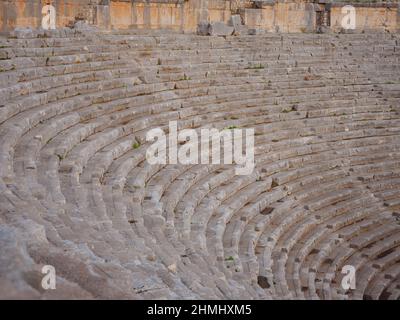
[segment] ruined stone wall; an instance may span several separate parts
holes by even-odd
[[[195,31],[199,22],[203,20],[210,21],[228,21],[231,15],[230,6],[230,1],[224,0],[177,0],[173,1],[163,0],[152,0],[146,1],[142,0],[130,1],[131,0],[123,1],[110,1],[110,20],[111,28],[127,28],[132,27],[153,29],[164,28],[170,28],[185,31]]]
[[[153,29],[162,28],[170,28],[178,30],[195,31],[199,21],[228,21],[231,15],[230,0],[0,0],[0,31],[8,31],[18,27],[27,27],[38,28],[41,24],[42,15],[41,10],[43,6],[49,3],[55,7],[57,19],[56,23],[58,27],[66,26],[77,17],[103,28],[114,28],[119,29],[132,27]]]
[[[271,32],[279,31],[282,32],[304,32],[308,31],[310,32],[315,30],[315,11],[314,4],[302,1],[282,2],[276,2],[272,1],[269,3],[265,3],[259,8],[255,9],[251,8],[247,8],[243,10],[245,24],[251,27],[265,29]]]
[[[390,4],[383,4],[375,3],[365,4],[354,3],[353,5],[356,10],[356,31],[383,30],[396,31],[399,26],[399,22],[398,18],[399,12],[399,5],[394,3]],[[343,18],[342,8],[346,3],[336,3],[332,5],[331,14],[331,29],[338,32],[341,28],[341,22]]]
[[[41,27],[42,15],[41,11],[43,6],[49,3],[55,7],[57,15],[56,16],[56,23],[57,27],[63,27],[76,19],[82,19],[92,24],[96,24],[96,6],[103,0],[0,0],[0,30],[1,32],[12,30],[18,27],[28,27],[37,28]]]
[[[55,7],[57,16],[56,21],[57,27],[64,27],[77,19],[81,19],[105,29],[143,28],[148,29],[166,28],[188,32],[195,32],[200,21],[212,22],[217,21],[229,21],[232,12],[236,12],[239,3],[243,8],[239,10],[245,23],[251,28],[260,28],[272,32],[312,32],[316,30],[316,12],[327,5],[302,0],[272,0],[259,2],[255,4],[247,0],[240,1],[232,0],[0,0],[0,32],[10,31],[17,27],[27,27],[38,28],[41,24],[42,15],[41,10],[44,5],[50,2]],[[392,31],[399,29],[400,16],[397,4],[386,4],[350,3],[357,8],[357,30],[380,30],[384,29]],[[341,9],[346,3],[334,3],[330,5],[331,19],[331,26],[334,31],[340,30],[340,24],[343,17]]]
[[[342,29],[341,22],[345,14],[342,13],[342,8],[346,5],[350,4],[356,8],[356,31],[371,30],[385,30],[394,31],[399,29],[400,15],[397,3],[388,4],[386,3],[358,3],[346,2],[348,3],[319,4],[301,1],[295,1],[276,0],[264,4],[258,9],[247,8],[242,11],[245,18],[245,22],[248,26],[252,27],[265,29],[269,31],[294,32],[308,32],[316,30],[316,12],[319,10],[324,10],[325,6],[330,6],[331,29],[336,32]]]

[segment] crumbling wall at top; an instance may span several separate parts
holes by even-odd
[[[131,27],[147,29],[172,28],[172,29],[190,32],[196,30],[197,26],[200,21],[222,21],[227,22],[231,15],[231,0],[137,0],[133,1],[129,0],[111,0],[109,4],[110,19],[109,23],[109,27],[118,29]]]
[[[369,31],[373,30],[380,31],[384,30],[393,32],[399,30],[400,26],[399,3],[391,3],[345,2],[334,1],[334,2],[322,0],[317,3],[299,0],[265,0],[259,3],[258,8],[245,8],[242,12],[246,24],[251,27],[263,29],[273,32],[313,32],[317,30],[316,13],[329,7],[330,23],[330,29],[335,32],[342,30],[342,19],[347,15],[341,11],[347,5],[351,5],[355,8],[356,16],[356,27],[355,32]]]
[[[242,16],[244,16],[244,23],[250,27],[264,29],[270,32],[310,32],[315,31],[316,26],[315,21],[316,4],[303,1],[295,0],[289,2],[285,1],[276,1],[273,0],[260,2],[256,8],[246,8],[242,10]]]
[[[42,9],[46,4],[50,4],[56,8],[56,27],[62,27],[66,26],[77,19],[84,20],[91,24],[96,24],[97,13],[96,12],[98,4],[102,2],[102,0],[0,0],[0,31],[4,32],[12,30],[18,27],[25,27],[38,28],[41,26],[42,16]]]
[[[168,28],[185,31],[195,31],[200,21],[228,21],[231,14],[231,0],[226,0],[0,0],[0,31],[4,32],[23,27],[40,28],[42,19],[42,8],[47,4],[54,6],[56,11],[56,23],[57,27],[67,26],[77,19],[84,20],[88,23],[107,29],[113,28],[117,29],[134,27],[151,29]]]
[[[42,18],[42,7],[47,4],[54,5],[56,12],[56,27],[65,27],[76,20],[83,20],[104,29],[121,29],[128,28],[151,29],[172,29],[187,32],[195,32],[199,23],[204,21],[211,22],[219,21],[228,22],[232,14],[239,11],[247,27],[263,29],[270,32],[314,32],[318,29],[317,22],[317,12],[329,5],[331,28],[335,32],[341,29],[341,21],[344,15],[340,9],[347,4],[355,5],[357,12],[357,30],[377,30],[398,31],[400,27],[400,16],[398,3],[393,4],[381,3],[343,3],[321,0],[317,3],[313,1],[303,0],[264,0],[260,1],[240,0],[0,0],[0,32],[10,31],[18,27],[40,28]]]
[[[373,30],[377,31],[381,31],[385,30],[393,32],[398,30],[399,26],[399,3],[352,3],[356,11],[356,31],[369,31]],[[342,28],[341,23],[344,16],[342,9],[347,3],[336,3],[332,4],[331,15],[331,29],[334,31],[338,31]]]

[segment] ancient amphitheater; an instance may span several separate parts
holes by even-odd
[[[13,31],[0,39],[0,298],[89,299],[400,299],[400,35],[392,32],[346,34],[278,33],[217,37],[161,31],[72,29],[62,28],[54,31]],[[175,119],[181,128],[255,128],[255,169],[251,175],[237,176],[233,165],[150,165],[146,160],[146,133],[152,128],[165,128]],[[54,266],[57,276],[57,290],[44,290],[41,285],[43,265]],[[356,289],[344,289],[341,282],[343,266],[356,268]]]

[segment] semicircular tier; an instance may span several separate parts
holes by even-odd
[[[118,32],[85,34],[64,30],[35,37],[11,36],[0,41],[0,297],[22,298],[273,299],[400,299],[400,37],[394,34],[296,34],[228,37],[224,38],[177,34]],[[146,160],[146,133],[153,128],[167,128],[170,121],[177,121],[180,129],[223,128],[255,128],[255,169],[251,175],[238,176],[231,165],[150,165]],[[41,267],[51,265],[56,268],[57,290],[44,291],[41,286]],[[342,285],[343,266],[352,265],[356,271],[356,288],[345,290]]]

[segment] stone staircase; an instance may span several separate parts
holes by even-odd
[[[177,299],[400,299],[400,91],[399,36],[395,34],[320,35],[310,34],[268,34],[260,36],[214,37],[150,32],[121,31],[102,33],[61,30],[36,34],[12,34],[0,42],[0,298]],[[146,133],[153,128],[166,128],[171,120],[177,120],[180,128],[255,128],[255,171],[249,176],[237,176],[230,165],[150,165],[146,160]],[[41,286],[42,265],[53,265],[57,272],[57,289],[45,291]],[[347,291],[341,288],[342,268],[347,264],[357,268],[357,289]]]

